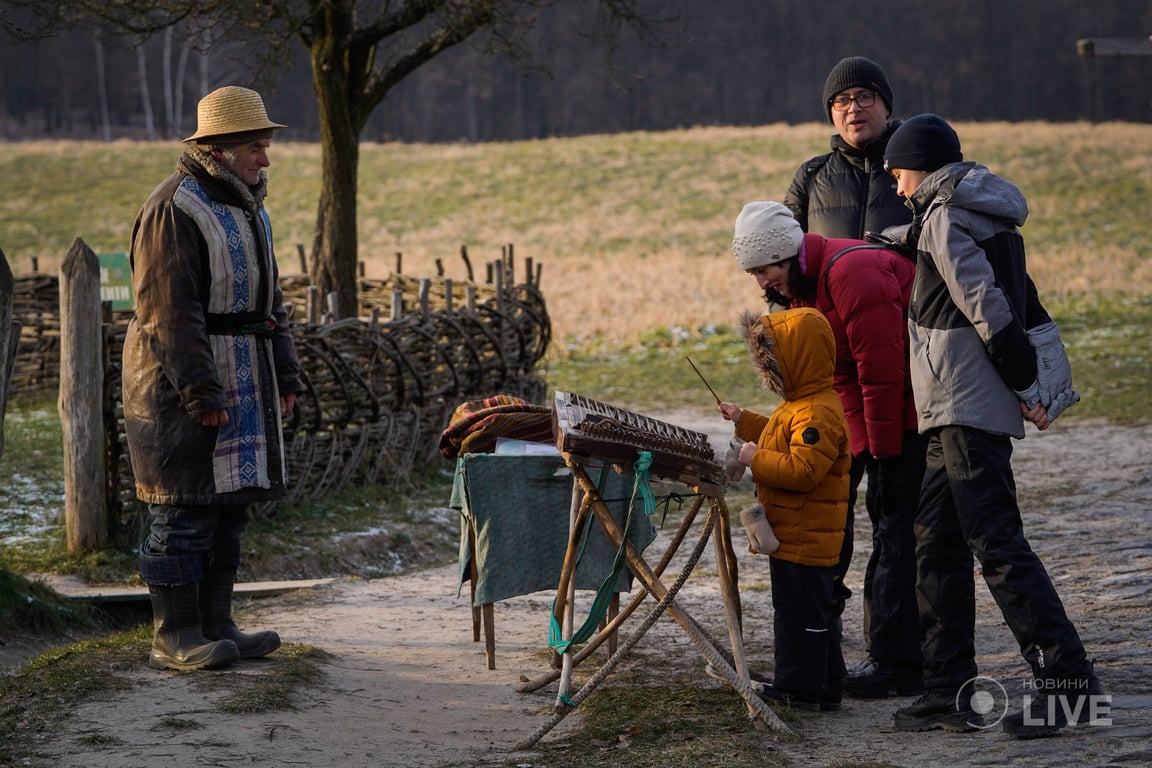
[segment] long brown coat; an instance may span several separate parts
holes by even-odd
[[[126,433],[138,498],[145,502],[172,504],[229,504],[283,498],[286,482],[279,394],[302,392],[299,366],[282,300],[268,219],[263,206],[266,178],[251,189],[208,153],[192,148],[182,156],[177,171],[154,190],[139,213],[133,228],[131,255],[136,312],[128,327],[123,354],[123,398]],[[194,417],[226,407],[229,427],[202,427]],[[263,317],[267,325],[260,334],[244,333],[243,322]]]

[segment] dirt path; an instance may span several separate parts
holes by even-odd
[[[239,765],[440,768],[488,765],[532,765],[532,752],[514,753],[510,748],[544,721],[555,686],[527,696],[514,691],[518,678],[544,672],[549,593],[513,599],[496,604],[497,670],[487,670],[481,643],[473,643],[466,594],[457,597],[455,565],[398,578],[346,581],[322,589],[317,600],[267,599],[255,606],[261,620],[291,641],[318,645],[333,654],[326,681],[293,710],[258,716],[223,716],[214,709],[211,675],[257,674],[276,662],[246,663],[224,672],[183,675],[138,671],[129,690],[72,709],[66,736],[51,746],[46,765],[82,768],[163,765],[168,768]],[[1048,568],[1112,698],[1111,727],[1068,728],[1060,737],[1026,742],[1006,738],[998,728],[965,735],[895,733],[891,714],[903,700],[865,701],[847,699],[843,713],[807,716],[801,723],[802,741],[774,746],[789,765],[825,765],[858,762],[906,766],[1005,765],[1148,765],[1152,760],[1152,620],[1148,617],[1152,590],[1152,427],[1060,426],[1017,443],[1016,468],[1030,540]],[[1013,709],[1019,708],[1027,670],[983,583],[978,581],[978,654],[982,673],[1004,684]],[[740,567],[747,651],[754,668],[771,659],[771,613],[767,561],[742,553]],[[700,685],[718,685],[703,675],[701,659],[677,625],[663,618],[646,634],[627,663],[649,668],[671,664],[700,668]],[[680,597],[682,606],[719,636],[723,621],[709,551]],[[858,596],[845,615],[845,656],[850,666],[862,657]],[[851,578],[857,597],[867,551],[860,551]],[[573,714],[543,740],[562,739],[575,721]],[[693,414],[665,415],[661,418],[692,428]],[[172,729],[173,721],[196,724],[194,729]],[[867,543],[870,534],[858,526],[857,541]]]

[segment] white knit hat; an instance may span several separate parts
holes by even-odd
[[[732,251],[741,270],[747,270],[780,262],[797,256],[803,239],[803,231],[788,207],[778,202],[760,201],[746,204],[736,220]]]
[[[280,129],[286,126],[269,120],[261,96],[255,91],[237,86],[225,86],[214,91],[203,97],[198,104],[196,133],[184,139],[183,143],[208,138],[256,131]]]

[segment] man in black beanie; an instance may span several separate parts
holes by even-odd
[[[866,698],[916,694],[922,690],[915,594],[915,560],[912,528],[924,459],[924,442],[918,433],[909,385],[905,387],[903,415],[895,424],[872,418],[876,409],[875,394],[885,382],[877,370],[868,368],[869,355],[854,352],[856,372],[853,390],[859,394],[843,403],[847,412],[864,412],[864,421],[873,427],[867,435],[855,435],[850,485],[849,520],[836,573],[834,594],[840,614],[852,592],[843,584],[854,551],[853,520],[858,487],[867,474],[866,508],[872,527],[872,550],[866,565],[862,593],[866,658],[843,679],[844,692]],[[828,73],[822,95],[823,112],[836,128],[829,152],[810,159],[799,167],[784,198],[803,230],[830,238],[865,239],[865,234],[908,225],[912,217],[883,166],[884,149],[900,122],[892,119],[893,92],[883,68],[870,58],[854,56],[841,59]],[[898,454],[879,446],[893,444],[885,432],[893,428],[903,433]]]
[[[984,166],[964,160],[957,133],[938,115],[926,114],[907,119],[887,143],[886,163],[915,216],[908,237],[917,250],[916,287],[908,312],[912,378],[920,430],[928,439],[926,467],[916,519],[917,592],[924,663],[924,695],[894,714],[897,731],[965,731],[992,726],[971,707],[976,679],[974,556],[979,560],[981,573],[1035,678],[1023,712],[1002,717],[1003,731],[1025,738],[1053,735],[1071,719],[1088,723],[1105,692],[1045,568],[1025,539],[1011,464],[1012,440],[1025,438],[1025,419],[1043,430],[1077,399],[1064,346],[1027,273],[1021,227],[1027,216],[1027,202],[1019,189]]]
[[[811,158],[799,167],[784,199],[804,231],[818,233],[826,237],[863,239],[866,231],[880,232],[890,227],[908,224],[911,216],[897,195],[891,179],[883,169],[884,150],[890,135],[900,124],[893,117],[893,93],[885,72],[876,62],[860,55],[841,59],[828,74],[822,94],[823,113],[837,130],[831,139],[830,152]]]

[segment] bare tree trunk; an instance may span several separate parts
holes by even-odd
[[[105,142],[111,142],[110,116],[109,112],[105,65],[101,30],[97,29],[94,34],[94,47],[95,51],[97,84],[99,100],[102,137]]]
[[[173,27],[169,26],[165,28],[163,35],[162,56],[162,87],[164,106],[164,125],[166,135],[172,136],[175,132],[175,122],[173,90],[174,86],[171,63],[173,32]]]
[[[175,79],[175,86],[172,129],[173,135],[177,138],[184,136],[183,125],[183,107],[184,85],[188,59],[193,50],[192,42],[186,39],[180,51]]]
[[[199,87],[198,92],[200,98],[209,92],[209,56],[206,48],[201,53],[199,60],[198,75],[199,73]]]
[[[102,359],[102,335],[100,295],[99,262],[95,253],[77,237],[60,268],[60,378],[58,410],[63,431],[65,499],[65,523],[68,552],[75,554],[105,546],[108,530],[105,497],[104,432],[102,413],[104,374]]]
[[[147,62],[143,42],[136,47],[139,82],[145,125],[146,136],[147,140],[155,140],[156,135],[153,111],[151,105],[147,74]]]
[[[4,442],[4,419],[8,398],[10,381],[21,323],[13,320],[14,294],[14,280],[10,267],[2,250],[0,250],[0,456],[3,456]]]
[[[322,185],[310,271],[311,281],[319,288],[321,296],[336,293],[340,317],[356,317],[359,311],[357,268],[358,248],[357,219],[357,184],[359,149],[359,134],[363,126],[353,120],[346,57],[341,49],[351,32],[352,19],[333,12],[326,22],[336,28],[316,37],[317,43],[311,50],[313,79],[319,112],[322,156]]]

